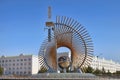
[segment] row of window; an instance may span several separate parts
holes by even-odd
[[[96,62],[108,64],[117,64],[115,62],[111,61],[107,61],[97,60],[93,60],[93,62]]]
[[[18,61],[16,62],[21,61],[28,61],[26,60],[31,61],[31,58],[27,58],[29,59],[23,59],[11,60],[0,60],[0,64],[2,61],[2,63],[7,62],[11,62],[14,61],[12,62]]]
[[[21,72],[18,71],[14,72],[16,71],[11,72],[10,70],[9,72],[7,71],[6,70],[5,74],[15,74],[20,75],[27,74],[31,74],[31,71],[26,72],[25,70],[24,72],[20,71]]]
[[[24,70],[29,69],[30,71],[31,67],[23,67],[25,68],[21,67],[16,67],[18,68],[12,67],[14,68],[8,68],[8,70],[20,70],[18,69],[22,70],[20,69],[26,69]]]
[[[114,67],[116,65],[110,65],[98,64],[93,64],[90,66],[99,66],[110,67]]]
[[[21,66],[29,64],[27,65],[31,65],[31,63],[23,63],[25,64],[21,63],[20,64],[18,63],[15,64],[15,63],[11,64],[0,64],[0,66],[12,66],[10,65],[16,66],[20,66],[21,64]]]

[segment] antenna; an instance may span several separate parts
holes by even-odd
[[[48,10],[48,20],[52,19],[51,18],[51,7],[49,5]]]
[[[51,42],[51,30],[54,25],[54,24],[51,20],[51,7],[49,5],[48,10],[48,21],[46,22],[46,26],[48,30],[48,42]]]

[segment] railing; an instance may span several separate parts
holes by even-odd
[[[105,77],[101,77],[103,76],[99,77],[92,74],[86,73],[88,74],[84,73],[86,74],[82,73],[83,74],[79,73],[42,73],[38,74],[30,76],[23,76],[25,77],[21,76],[17,77],[19,76],[0,76],[0,80],[6,80],[4,79],[11,80],[49,80],[47,79],[52,80],[120,80],[120,78]]]

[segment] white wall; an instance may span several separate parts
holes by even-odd
[[[40,67],[39,68],[38,56],[32,56],[32,74],[37,74]]]
[[[18,56],[13,56],[3,57],[5,56],[1,57],[0,58],[0,66],[4,68],[4,74],[8,74],[6,75],[12,74],[21,75],[25,75],[36,74],[38,71],[38,58],[36,56],[30,55],[24,55],[22,54]]]
[[[98,67],[99,71],[100,69],[101,71],[104,66],[105,71],[108,72],[108,70],[112,73],[117,72],[115,71],[120,71],[120,64],[115,62],[111,60],[107,60],[103,58],[93,57],[93,62],[92,60],[91,66],[93,69],[97,69]]]

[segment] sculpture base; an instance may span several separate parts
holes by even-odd
[[[85,79],[94,80],[96,78],[98,78],[94,75],[89,73],[39,73],[41,74],[32,75],[32,78],[43,79],[43,80],[48,79],[63,79],[72,80],[70,79],[76,80],[74,79],[81,80]]]

